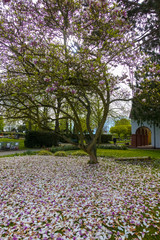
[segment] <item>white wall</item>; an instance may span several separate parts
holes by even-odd
[[[155,127],[155,134],[156,132],[155,137],[155,146],[156,148],[160,148],[160,127]],[[154,143],[154,140],[153,141]]]

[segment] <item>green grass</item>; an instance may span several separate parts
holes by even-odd
[[[19,139],[5,138],[0,138],[0,142],[18,142],[19,144],[19,149],[21,150],[26,149],[24,145],[24,139]]]
[[[146,149],[129,149],[125,150],[109,149],[97,149],[97,156],[100,157],[114,158],[137,157],[142,157],[147,156],[152,158],[153,159],[160,159],[160,150]],[[77,150],[76,147],[74,151],[73,148],[75,146],[70,146],[66,145],[68,146],[63,146],[51,149],[51,152],[54,152],[62,150],[64,151],[65,150],[67,154],[68,155],[72,155],[77,154],[78,156],[78,152],[80,152],[79,156],[80,154],[81,156],[82,150]],[[16,139],[2,138],[1,137],[0,142],[19,142],[19,149],[22,150],[27,150],[24,145],[24,139]],[[54,149],[55,151],[53,151]],[[67,151],[68,150],[70,151]]]
[[[115,158],[119,158],[136,157],[142,157],[146,156],[150,157],[153,161],[149,162],[147,162],[147,166],[148,164],[154,168],[160,168],[160,150],[156,150],[132,149],[123,150],[111,149],[97,149],[97,155],[98,157]],[[67,151],[67,154],[70,155],[82,155],[82,150],[75,151],[71,150],[73,151]],[[131,163],[133,163],[133,161],[127,160]],[[141,162],[136,162],[139,163]],[[143,161],[142,162],[143,164]]]
[[[154,150],[138,149],[133,149],[121,150],[105,149],[97,149],[97,155],[103,157],[119,158],[122,157],[141,157],[148,156],[155,159],[160,159],[160,150]]]
[[[37,155],[38,153],[39,152],[29,150],[25,150],[27,151],[20,153],[18,152],[17,154],[16,150],[14,154],[9,154],[9,151],[7,155],[4,155],[0,156],[0,158],[2,158],[6,157],[4,158],[9,157],[23,156],[30,155]]]
[[[155,150],[137,149],[129,149],[125,150],[109,149],[97,149],[97,156],[100,157],[116,158],[131,157],[141,157],[148,156],[155,159],[160,159],[160,150]],[[67,151],[68,156],[69,155],[73,155],[75,151],[78,154],[79,151],[81,152],[83,150],[76,150],[77,151],[71,150],[73,151]]]

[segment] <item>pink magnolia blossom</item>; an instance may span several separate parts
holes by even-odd
[[[60,85],[59,84],[58,81],[55,81],[54,84],[56,86]]]
[[[51,86],[50,91],[54,91],[54,88],[52,87]]]
[[[4,4],[10,2],[12,0],[3,0],[3,2]]]
[[[155,72],[156,68],[157,67],[152,67],[154,68],[150,69],[151,72]]]
[[[105,84],[105,80],[103,80],[99,81],[100,86],[101,85],[104,85]]]
[[[50,92],[50,88],[46,88],[46,92]]]
[[[36,61],[38,60],[33,58],[32,61],[34,64],[37,64],[38,61]]]
[[[30,40],[29,45],[33,47],[37,46],[38,43],[35,41],[31,41]]]
[[[46,82],[50,82],[51,81],[50,77],[45,77],[44,80]]]
[[[41,62],[44,63],[46,62],[46,59],[41,59]]]
[[[78,92],[74,89],[72,89],[71,92],[72,94],[76,94],[74,93]]]

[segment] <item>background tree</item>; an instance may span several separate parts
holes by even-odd
[[[30,117],[41,126],[43,121],[41,111],[49,109],[50,116],[47,116],[46,121],[54,121],[64,118],[69,119],[74,122],[75,132],[78,136],[79,140],[78,146],[90,155],[90,159],[89,163],[97,163],[96,148],[96,142],[101,133],[112,103],[119,101],[126,101],[129,97],[128,93],[121,91],[121,95],[117,94],[119,83],[124,83],[126,79],[113,76],[110,72],[110,67],[125,63],[127,58],[131,61],[135,59],[134,45],[126,15],[125,9],[117,8],[116,4],[105,2],[94,1],[86,8],[82,5],[82,1],[77,1],[69,0],[65,1],[51,0],[38,0],[36,3],[29,1],[11,1],[8,8],[1,8],[0,29],[0,46],[2,54],[2,66],[4,70],[1,77],[1,98],[6,110],[12,107],[21,113],[28,114],[26,117]],[[102,111],[102,115],[96,130],[95,134],[93,134],[92,124],[93,110],[94,108],[93,99],[97,99],[101,105]],[[86,143],[81,119],[82,115],[85,120],[88,134],[89,133],[90,141]]]
[[[137,70],[136,75],[137,82],[136,89],[134,95],[131,114],[131,117],[139,122],[147,121],[148,122],[152,124],[153,123],[159,125],[160,121],[160,65],[155,62],[154,63],[149,59],[142,67]]]
[[[3,131],[5,124],[4,125],[4,120],[2,116],[0,116],[0,131]]]
[[[117,138],[126,138],[131,135],[131,127],[130,120],[128,119],[122,118],[122,119],[115,121],[115,126],[111,127],[110,129],[110,133],[115,134],[119,137]]]
[[[132,26],[132,30],[134,31],[137,36],[136,40],[141,49],[146,55],[150,57],[149,61],[144,60],[142,69],[140,66],[136,69],[135,75],[136,81],[136,85],[134,91],[134,97],[132,109],[132,117],[140,122],[141,121],[147,121],[158,124],[159,120],[159,107],[160,103],[159,98],[159,87],[158,83],[160,67],[160,13],[160,0],[145,0],[141,1],[133,0],[119,0],[119,3],[125,5],[127,10],[128,16]]]
[[[129,19],[132,25],[132,29],[136,32],[137,38],[137,43],[141,46],[142,50],[151,56],[154,60],[156,59],[159,63],[160,59],[160,53],[159,49],[160,41],[160,1],[158,0],[141,0],[143,1],[135,0],[119,0],[120,4],[124,4],[125,8],[126,7]]]
[[[118,120],[115,120],[115,126],[124,125],[131,125],[131,124],[130,120],[125,118],[122,118]]]
[[[22,133],[27,131],[27,126],[23,123],[24,124],[20,124],[17,128],[18,132],[22,132]]]

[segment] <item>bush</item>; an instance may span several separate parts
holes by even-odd
[[[87,156],[89,155],[85,152],[81,150],[77,151],[76,151],[71,154],[74,156]]]
[[[64,136],[72,141],[72,142],[77,143],[78,143],[78,136],[75,134],[69,133],[71,134],[64,134]],[[58,139],[59,142],[64,143],[69,143],[61,136],[59,136]]]
[[[153,167],[156,168],[160,169],[160,159],[156,159],[158,160],[154,160],[153,163]]]
[[[25,142],[24,140],[25,147],[33,148],[36,147],[40,147],[40,148],[45,146],[46,147],[52,147],[53,145],[56,146],[57,144],[57,138],[53,132],[41,131],[30,131],[26,133],[25,138]]]
[[[50,151],[53,153],[54,153],[58,151],[65,151],[74,150],[78,150],[80,149],[76,146],[72,145],[63,145],[65,146],[56,147],[52,147]]]
[[[101,143],[110,143],[108,142],[112,141],[112,135],[108,134],[102,134],[101,137]]]
[[[110,143],[108,142],[112,141],[112,135],[110,134],[102,134],[101,137],[101,143]],[[71,133],[69,134],[64,134],[64,136],[71,140],[73,142],[78,143],[78,136],[75,134],[71,134]],[[85,138],[86,142],[90,142],[91,138],[90,138],[89,134],[85,134]],[[66,143],[67,143],[67,141],[61,137],[58,138],[59,142]],[[98,140],[97,141],[98,143]]]
[[[36,152],[29,150],[26,151],[20,154],[23,155],[35,155],[36,153]]]
[[[47,155],[45,156],[49,155],[53,155],[53,153],[49,151],[45,150],[42,150],[38,152],[38,155]]]
[[[96,148],[103,149],[110,149],[123,150],[127,150],[128,149],[127,146],[123,145],[101,145]]]
[[[101,137],[101,143],[110,143],[108,142],[112,141],[112,135],[108,134],[102,134]],[[90,134],[86,134],[85,137],[86,142],[89,143],[91,140],[90,136],[88,135]],[[99,141],[99,139],[97,139],[97,144]]]
[[[54,156],[62,156],[66,157],[67,155],[65,151],[59,151],[55,153],[54,152]]]
[[[0,135],[4,137],[16,139],[20,138],[24,138],[25,137],[25,133],[19,132],[0,132]]]
[[[22,156],[30,155],[34,155],[38,154],[34,151],[27,150],[27,151],[20,153],[10,154],[7,156]]]

